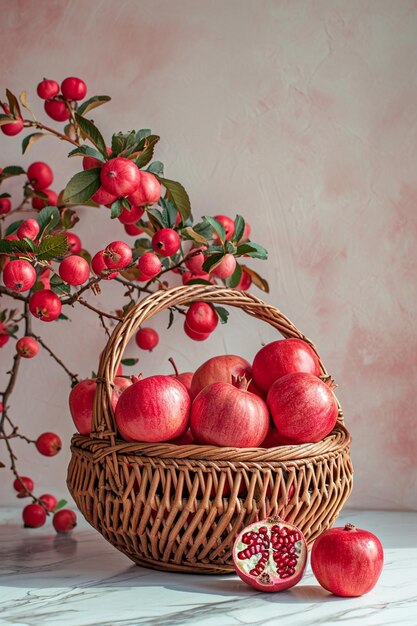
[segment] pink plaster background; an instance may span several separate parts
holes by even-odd
[[[89,94],[107,93],[114,102],[93,113],[95,121],[107,132],[148,126],[163,137],[157,155],[165,164],[168,177],[181,179],[189,191],[196,215],[241,212],[252,225],[254,238],[270,250],[270,263],[257,265],[272,285],[268,300],[283,310],[305,334],[314,339],[328,368],[339,384],[338,392],[354,442],[355,485],[349,504],[357,507],[417,509],[417,435],[415,407],[417,344],[416,323],[417,211],[417,3],[413,0],[256,0],[176,0],[119,0],[17,0],[2,5],[1,33],[2,85],[18,93],[26,88],[37,112],[42,108],[34,94],[36,85],[44,75],[59,81],[69,75],[80,75],[89,85]],[[36,365],[24,362],[22,385],[13,400],[13,413],[33,436],[44,430],[57,430],[68,445],[72,430],[66,407],[68,381],[44,353],[39,355]],[[274,339],[274,331],[236,313],[233,324],[216,333],[206,344],[197,346],[179,333],[164,333],[165,320],[154,320],[164,337],[159,351],[140,361],[143,372],[170,371],[165,361],[172,354],[183,369],[225,350],[251,357],[262,342]],[[94,367],[105,338],[94,319],[82,311],[71,327],[39,325],[52,346],[66,358],[71,368],[87,376]],[[1,165],[46,159],[55,166],[58,190],[78,166],[64,160],[67,148],[47,138],[21,158],[20,142],[1,136]],[[22,473],[31,473],[41,488],[63,494],[68,451],[49,461],[20,448]],[[86,247],[93,251],[124,232],[101,212],[83,208],[83,225],[77,229]],[[110,309],[121,294],[114,285],[107,285],[98,300]],[[13,502],[13,495],[2,473],[0,502]],[[6,371],[14,346],[1,351],[1,370]]]

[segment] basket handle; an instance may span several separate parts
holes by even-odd
[[[111,402],[112,389],[115,376],[127,345],[139,326],[154,315],[173,306],[187,305],[197,301],[215,304],[220,304],[239,308],[248,314],[272,325],[286,338],[300,338],[310,345],[318,357],[322,376],[328,376],[326,371],[314,344],[299,331],[279,310],[247,292],[216,285],[190,285],[176,287],[166,290],[160,290],[144,298],[128,312],[123,320],[115,328],[100,358],[97,381],[97,391],[95,396],[91,437],[111,439],[113,445],[116,437],[116,427]],[[340,409],[339,419],[343,419]]]

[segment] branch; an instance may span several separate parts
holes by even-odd
[[[72,381],[79,382],[78,376],[70,371],[65,365],[49,347],[45,343],[41,337],[31,333],[31,336],[36,339],[49,354],[65,371]]]

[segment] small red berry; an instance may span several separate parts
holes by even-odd
[[[36,447],[39,452],[43,455],[49,457],[54,456],[61,450],[62,446],[62,442],[59,436],[54,433],[47,432],[42,434],[37,438],[36,443]]]
[[[22,515],[25,527],[34,528],[38,528],[44,525],[46,520],[46,512],[43,506],[39,504],[28,504],[23,510]]]
[[[39,499],[45,506],[48,512],[52,512],[58,503],[58,500],[53,495],[49,494],[44,494],[39,497]]]
[[[5,215],[9,213],[12,207],[10,199],[6,197],[7,198],[0,198],[0,215]]]
[[[217,312],[208,304],[204,302],[193,302],[190,306],[186,314],[185,321],[189,329],[199,334],[205,334],[210,333],[217,327],[219,319]]]
[[[252,279],[250,275],[246,270],[242,269],[242,274],[239,282],[236,287],[236,289],[245,290],[245,291],[249,289],[252,283]]]
[[[65,234],[70,253],[73,254],[78,254],[81,250],[82,248],[82,244],[80,239],[75,233],[71,232],[67,232],[63,234]]]
[[[46,206],[57,206],[58,200],[58,196],[54,190],[50,189],[41,189],[40,192],[46,195],[46,198],[35,196],[32,197],[32,207],[37,210],[40,210]]]
[[[184,323],[184,330],[186,335],[192,339],[198,341],[203,341],[207,339],[210,335],[210,333],[200,333],[193,331],[187,324],[185,320]]]
[[[63,100],[57,99],[45,100],[44,107],[45,111],[48,115],[50,117],[56,121],[67,121],[70,117],[70,113],[68,108],[66,104]]]
[[[123,208],[121,213],[118,217],[119,221],[124,224],[133,224],[137,222],[142,216],[144,212],[143,208],[139,206],[132,206],[130,211],[124,208]]]
[[[68,100],[81,100],[85,98],[87,92],[87,88],[86,83],[82,80],[76,77],[67,77],[61,84],[61,91],[64,97]]]
[[[27,238],[31,240],[35,240],[38,235],[40,231],[40,226],[36,219],[31,218],[24,221],[19,227],[17,231],[17,235],[19,239]]]
[[[77,525],[77,518],[75,512],[69,509],[61,509],[54,514],[52,522],[55,529],[58,532],[64,533],[69,532]]]
[[[146,350],[151,351],[157,346],[159,341],[159,337],[158,333],[153,329],[148,327],[140,328],[136,334],[135,340],[139,348]]]
[[[204,245],[202,247],[191,249],[186,258],[185,263],[186,267],[194,274],[200,274],[204,272],[202,267],[204,262],[206,258],[202,252],[207,249]]]
[[[214,276],[219,278],[224,279],[228,278],[233,275],[236,267],[236,258],[231,254],[229,253],[224,256],[219,265],[212,270],[211,273]]]
[[[80,256],[72,255],[64,258],[59,267],[59,274],[63,281],[64,281],[71,285],[76,286],[81,285],[89,279],[90,269],[88,262]]]
[[[52,80],[45,79],[39,83],[37,87],[37,92],[38,96],[42,99],[47,100],[54,98],[59,92],[59,85],[56,81]]]
[[[23,120],[19,117],[9,123],[5,124],[0,127],[3,133],[8,136],[14,136],[20,133],[24,125]],[[1,104],[2,107],[7,116],[10,114],[10,107],[6,104]]]
[[[98,204],[103,205],[110,205],[117,200],[117,196],[114,195],[109,193],[102,185],[98,190],[91,198],[92,200]]]
[[[114,241],[107,246],[104,251],[104,260],[108,269],[116,269],[120,270],[128,266],[132,261],[133,256],[131,247],[127,244],[121,241]]]
[[[135,224],[125,224],[124,227],[126,233],[131,236],[135,236],[139,235],[143,233],[143,230]]]
[[[159,258],[152,252],[146,252],[139,258],[138,263],[138,267],[141,273],[149,277],[149,278],[153,278],[161,272],[162,268],[162,264]]]
[[[226,241],[230,240],[233,236],[235,231],[235,228],[234,221],[230,218],[226,216],[222,215],[217,215],[216,214],[215,219],[223,225],[226,235]],[[213,239],[218,240],[218,236],[215,232]]]
[[[61,301],[57,295],[52,291],[47,289],[43,289],[35,292],[31,297],[29,301],[29,309],[32,314],[33,315],[42,321],[47,322],[51,322],[58,318],[61,313],[62,305]]]
[[[7,344],[10,338],[9,333],[6,327],[3,322],[0,321],[0,348]]]
[[[133,205],[141,206],[147,204],[157,203],[161,195],[161,184],[152,173],[140,170],[140,181],[138,186],[133,193],[129,194],[128,199],[131,203]]]
[[[88,170],[93,168],[102,167],[104,163],[104,162],[94,157],[90,156],[87,156],[83,157],[82,166],[83,164],[83,170]],[[113,153],[112,152],[111,148],[107,147],[106,146],[106,150],[109,156]]]
[[[39,349],[39,345],[37,341],[32,337],[28,336],[24,336],[19,339],[16,344],[16,350],[19,355],[24,358],[31,358],[35,357],[38,353]]]
[[[117,197],[121,197],[126,196],[134,192],[138,187],[140,180],[140,171],[137,166],[133,161],[123,157],[117,157],[106,162],[103,166],[100,173],[101,184],[107,192]]]
[[[53,181],[53,174],[52,170],[49,165],[43,162],[33,162],[29,167],[27,171],[27,176],[34,190],[42,190],[49,187]]]
[[[13,483],[13,487],[20,497],[28,495],[28,492],[32,492],[34,488],[34,482],[30,477],[22,476],[20,478],[16,478]]]
[[[97,276],[101,276],[103,272],[108,270],[107,266],[104,259],[104,250],[100,250],[102,251],[97,252],[92,259],[92,268],[94,272]],[[107,276],[103,276],[104,280],[110,280],[116,278],[119,272],[111,272]]]
[[[23,292],[31,289],[36,281],[36,272],[33,266],[27,260],[12,260],[3,268],[3,282],[8,289],[18,292]]]
[[[162,228],[155,233],[152,238],[152,246],[154,250],[164,257],[172,256],[173,254],[177,253],[180,248],[181,241],[179,236],[177,232],[170,228]]]

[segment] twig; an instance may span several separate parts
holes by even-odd
[[[72,373],[66,366],[48,346],[47,346],[42,338],[32,333],[31,336],[39,342],[42,346],[57,363],[61,366],[71,379],[73,381],[78,382],[79,380],[77,375]]]

